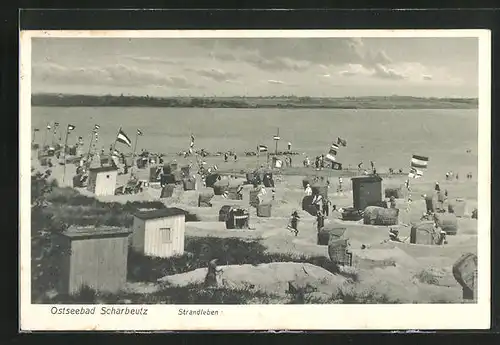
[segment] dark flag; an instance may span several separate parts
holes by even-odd
[[[337,144],[342,146],[345,147],[347,146],[347,142],[346,140],[339,137],[337,139]]]

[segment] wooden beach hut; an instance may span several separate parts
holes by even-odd
[[[60,245],[60,266],[59,289],[61,293],[74,294],[79,292],[83,286],[89,287],[97,291],[110,292],[116,292],[122,288],[126,282],[127,273],[128,239],[130,231],[120,228],[107,227],[95,228],[81,228],[71,227],[60,235],[58,241]]]
[[[103,196],[114,195],[116,186],[118,171],[116,167],[107,166],[105,167],[90,168],[89,173],[87,189],[93,193],[97,196]]]
[[[355,209],[362,210],[368,206],[379,205],[382,201],[382,178],[377,175],[367,175],[365,176],[358,176],[350,178],[352,182],[353,198],[353,206]]]
[[[132,249],[147,256],[158,257],[170,257],[176,255],[180,255],[184,253],[185,232],[185,211],[178,208],[167,208],[151,211],[139,211],[134,214],[132,241]]]

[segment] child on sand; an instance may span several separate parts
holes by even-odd
[[[295,237],[297,237],[299,231],[298,230],[298,222],[300,218],[300,217],[297,212],[298,211],[294,211],[291,215],[290,224],[287,228],[293,232],[294,232]]]

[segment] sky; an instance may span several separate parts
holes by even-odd
[[[247,38],[90,38],[32,38],[32,92],[64,93],[101,95],[110,94],[164,96],[274,96],[287,95],[320,97],[375,96],[402,95],[420,97],[478,97],[478,39],[473,38]]]

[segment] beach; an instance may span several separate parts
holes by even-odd
[[[461,110],[408,110],[309,111],[306,117],[301,111],[221,109],[142,109],[136,109],[62,108],[41,108],[33,107],[33,126],[41,126],[53,119],[62,123],[72,123],[82,134],[100,122],[99,145],[107,148],[113,141],[119,126],[132,136],[138,127],[145,134],[139,138],[138,149],[164,154],[165,162],[176,161],[180,166],[197,162],[193,156],[183,157],[175,153],[189,148],[190,134],[195,136],[195,146],[212,152],[230,150],[237,152],[237,158],[230,156],[227,163],[222,156],[205,157],[207,166],[217,165],[219,173],[242,177],[250,170],[268,164],[267,155],[245,156],[244,151],[254,151],[258,144],[267,145],[272,153],[274,146],[272,137],[279,126],[281,139],[279,149],[284,150],[288,140],[300,155],[292,156],[293,166],[274,170],[276,197],[272,202],[272,217],[266,218],[258,217],[254,208],[249,206],[249,184],[243,187],[243,200],[229,200],[214,195],[210,209],[197,207],[198,194],[205,190],[196,171],[197,190],[184,192],[181,186],[177,186],[172,197],[160,198],[161,188],[153,184],[137,194],[96,197],[103,202],[160,201],[168,207],[177,207],[196,215],[199,221],[186,223],[186,237],[256,239],[272,254],[328,256],[327,246],[316,245],[315,218],[302,210],[301,203],[304,194],[302,178],[318,174],[325,177],[332,183],[327,197],[338,208],[352,207],[353,198],[350,177],[359,173],[355,167],[362,160],[367,168],[371,159],[382,177],[382,188],[403,188],[413,153],[429,156],[428,168],[420,179],[410,179],[412,203],[408,204],[407,193],[395,202],[400,210],[398,224],[390,227],[366,225],[362,221],[342,221],[339,212],[332,212],[325,223],[345,227],[353,255],[353,267],[359,280],[348,287],[359,291],[374,291],[391,296],[402,303],[454,303],[462,301],[462,287],[453,279],[452,266],[463,253],[477,253],[477,220],[471,218],[471,212],[477,205],[477,111]],[[447,245],[435,246],[408,244],[411,224],[418,223],[426,208],[422,194],[432,194],[435,182],[439,182],[442,190],[447,190],[450,202],[460,197],[468,204],[466,214],[458,220],[458,234],[447,238]],[[344,164],[344,170],[305,168],[301,160],[326,153],[337,135],[347,140],[347,146],[339,149],[338,160]],[[223,205],[236,205],[248,210],[250,217],[250,230],[229,230],[218,220],[219,210]],[[76,167],[70,163],[65,167],[56,163],[51,169],[53,177],[63,186],[71,187]],[[286,229],[290,215],[295,209],[300,213],[299,232],[297,238]],[[388,228],[397,228],[404,243],[388,242]],[[132,168],[138,179],[149,180],[149,169]],[[117,186],[125,185],[131,174],[118,174]],[[459,179],[445,180],[445,173],[451,170],[459,175]],[[403,174],[387,174],[390,167],[404,170]],[[33,153],[33,168],[43,170]],[[91,197],[92,193],[84,188],[78,188],[79,193]],[[118,143],[120,151],[130,154],[131,149]],[[342,192],[337,190],[339,176],[344,179]],[[470,171],[473,179],[464,179]],[[320,125],[327,121],[331,126]]]

